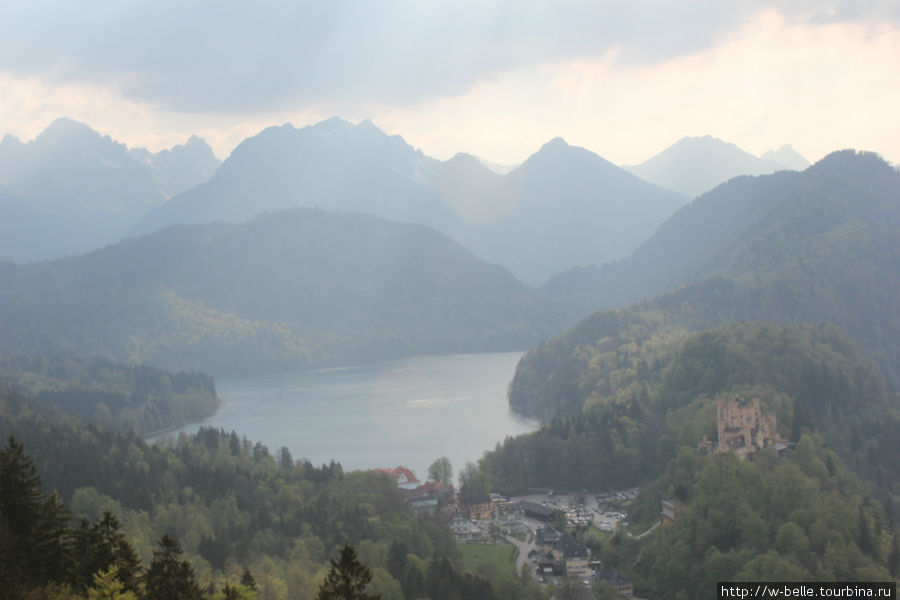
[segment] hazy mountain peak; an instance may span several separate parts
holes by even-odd
[[[94,141],[104,138],[89,126],[85,124],[66,117],[62,117],[55,120],[41,133],[37,136],[35,141],[41,143],[59,144],[71,141]]]
[[[744,151],[734,144],[709,135],[702,136],[686,136],[664,151],[661,155],[673,156],[679,151],[685,150],[702,153],[713,150],[724,149],[728,151],[739,153],[743,155],[752,156],[752,155]]]
[[[789,169],[793,170],[802,171],[810,166],[809,161],[801,155],[789,144],[785,144],[776,150],[772,149],[763,154],[761,158],[779,163]]]
[[[552,139],[544,144],[539,151],[567,148],[571,147],[565,140],[563,137],[557,136]]]
[[[185,144],[166,149],[151,155],[144,153],[132,151],[134,155],[139,157],[152,171],[154,179],[167,196],[170,197],[195,187],[209,180],[221,163],[215,156],[212,149],[205,140],[193,134]]]
[[[568,144],[562,137],[556,137],[546,143],[534,154],[527,159],[516,171],[537,171],[550,169],[556,172],[558,176],[567,177],[577,171],[583,175],[597,176],[601,172],[609,173],[614,172],[623,174],[627,176],[628,174],[599,155],[585,148]]]
[[[191,135],[187,142],[185,143],[185,147],[190,148],[200,148],[205,150],[207,148],[211,149],[207,142],[202,138],[195,134]]]
[[[20,146],[23,144],[19,138],[9,134],[5,134],[0,142],[0,147],[9,146],[9,147]]]
[[[477,165],[485,168],[489,168],[484,163],[472,154],[464,152],[459,152],[450,159],[444,162],[446,164],[469,165],[473,166]]]
[[[678,191],[691,197],[695,197],[737,176],[766,174],[785,169],[785,165],[777,162],[762,159],[743,150],[734,144],[705,134],[701,137],[685,137],[655,156],[638,165],[626,167],[626,169],[649,182]]]
[[[346,134],[352,132],[358,128],[354,124],[339,117],[333,116],[311,126],[314,132],[328,134]]]

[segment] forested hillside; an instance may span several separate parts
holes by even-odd
[[[674,215],[628,259],[599,269],[574,271],[559,276],[544,287],[544,292],[558,301],[587,310],[626,304],[686,285],[683,289],[628,308],[625,314],[644,313],[642,318],[663,327],[674,324],[694,331],[748,318],[783,323],[835,323],[877,361],[894,384],[900,380],[900,310],[900,256],[900,173],[875,155],[848,151],[830,155],[802,173],[789,172],[755,178],[739,178],[704,195]],[[548,351],[574,357],[578,346],[617,336],[600,326],[608,317],[590,317],[564,337],[533,352],[523,362],[531,371],[540,370],[539,383],[567,377],[536,366],[567,363],[568,358],[542,356]]]
[[[419,354],[522,349],[563,328],[565,313],[551,307],[500,267],[486,264],[447,237],[423,226],[398,224],[367,216],[302,210],[264,215],[242,225],[219,224],[177,227],[77,257],[31,265],[0,264],[0,351],[28,354],[94,356],[117,361],[229,374],[341,364]]]
[[[771,450],[762,451],[755,459],[741,462],[733,454],[703,455],[686,448],[668,466],[667,473],[641,501],[658,510],[661,497],[676,502],[675,522],[661,527],[641,544],[639,552],[633,544],[623,544],[609,557],[626,563],[627,572],[639,582],[635,589],[641,596],[668,599],[706,598],[719,581],[770,581],[859,582],[892,581],[900,571],[900,533],[896,525],[895,504],[878,502],[866,493],[866,485],[849,472],[831,452],[810,436],[803,436],[794,452],[780,458]]]
[[[129,366],[103,361],[92,361],[74,358],[56,358],[17,356],[0,356],[0,380],[35,399],[36,403],[85,420],[97,423],[109,429],[121,431],[133,430],[140,434],[164,429],[212,415],[220,403],[211,376],[201,373],[172,373],[145,366]]]
[[[487,457],[496,485],[509,491],[538,487],[602,489],[633,486],[656,477],[681,446],[695,447],[705,437],[715,441],[716,398],[723,396],[760,397],[765,408],[776,416],[780,435],[796,442],[804,432],[819,433],[833,450],[860,472],[890,488],[900,479],[900,448],[893,433],[900,424],[900,402],[877,366],[834,326],[780,326],[758,322],[729,325],[696,334],[649,332],[646,321],[625,319],[615,313],[599,313],[594,319],[621,317],[619,338],[598,339],[596,345],[580,345],[579,357],[555,370],[570,376],[552,380],[543,391],[545,398],[570,398],[571,417],[556,419],[535,433],[508,439]],[[527,382],[527,371],[515,381]]]
[[[641,485],[641,494],[628,511],[634,534],[648,529],[660,519],[660,501],[674,502],[674,524],[662,525],[640,542],[620,531],[609,537],[590,532],[583,534],[597,558],[633,581],[637,596],[679,599],[707,597],[717,581],[888,581],[900,572],[900,530],[895,511],[900,502],[900,449],[896,432],[900,426],[900,400],[877,366],[834,326],[778,325],[758,322],[737,323],[698,333],[647,334],[646,322],[624,312],[595,314],[594,320],[615,321],[621,340],[601,339],[597,346],[584,346],[576,377],[558,382],[587,393],[582,413],[554,420],[535,433],[507,439],[484,457],[478,468],[491,476],[495,487],[508,492],[536,488],[604,490]],[[791,442],[783,453],[767,447],[742,462],[732,451],[714,455],[704,441],[717,441],[717,399],[759,398],[763,412],[777,419],[777,436]]]
[[[6,592],[66,582],[82,595],[91,584],[91,574],[118,564],[119,578],[132,590],[148,585],[159,552],[183,550],[199,588],[220,593],[226,583],[236,588],[249,571],[260,598],[313,598],[328,568],[328,558],[347,541],[352,544],[373,575],[370,591],[387,599],[420,598],[495,598],[494,589],[508,589],[518,598],[541,597],[525,580],[503,575],[491,581],[460,572],[457,551],[447,528],[436,522],[412,517],[393,479],[375,472],[345,473],[339,464],[316,466],[294,459],[285,448],[274,453],[233,433],[203,428],[196,436],[181,436],[169,445],[148,445],[131,433],[115,433],[43,410],[26,396],[0,387],[0,436],[15,435],[16,446],[7,445],[0,460],[0,530],[14,533],[0,537],[0,554],[15,552],[16,560],[0,561],[0,576]],[[45,491],[58,491],[58,496],[39,496],[41,483]],[[48,549],[59,559],[48,569]],[[113,543],[112,548],[95,550],[92,544]],[[30,516],[13,522],[15,514]]]

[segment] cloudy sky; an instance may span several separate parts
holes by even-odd
[[[223,159],[239,141],[270,125],[290,122],[299,127],[336,115],[355,122],[367,118],[389,133],[398,134],[430,156],[445,159],[463,150],[499,163],[518,163],[556,135],[620,164],[640,163],[686,135],[713,135],[757,154],[789,142],[812,162],[833,150],[850,147],[875,151],[894,163],[900,162],[900,2],[893,0],[852,1],[806,0],[491,1],[367,0],[268,1],[4,0],[0,8],[0,131],[29,141],[56,117],[69,116],[130,145],[157,150],[184,142],[192,132],[203,136]]]

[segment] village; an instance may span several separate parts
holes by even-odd
[[[592,527],[607,533],[627,526],[627,508],[637,495],[638,488],[593,494],[587,492],[573,493],[556,493],[549,489],[527,495],[508,497],[493,493],[481,503],[465,506],[459,503],[455,490],[450,483],[432,481],[420,482],[409,468],[399,466],[392,469],[378,469],[393,478],[406,496],[407,504],[415,515],[442,515],[459,544],[508,544],[515,548],[515,570],[520,574],[524,566],[540,583],[560,585],[566,579],[581,582],[587,587],[600,580],[610,582],[622,595],[631,596],[631,583],[621,578],[618,573],[591,559],[589,550],[568,532]]]
[[[616,571],[593,559],[588,548],[576,540],[572,533],[594,528],[602,532],[619,533],[637,538],[650,534],[659,526],[674,523],[680,506],[675,499],[663,499],[660,504],[660,521],[637,535],[627,532],[627,510],[638,494],[638,488],[591,493],[585,490],[577,493],[558,493],[551,490],[536,490],[533,494],[509,497],[491,493],[483,502],[467,505],[461,504],[452,483],[431,481],[420,482],[413,471],[402,466],[391,469],[377,469],[393,478],[404,494],[410,510],[417,515],[442,515],[459,545],[506,544],[515,547],[515,570],[520,573],[525,569],[543,584],[561,585],[566,581],[583,583],[586,598],[594,597],[587,592],[596,582],[605,581],[622,597],[633,598],[633,585]],[[764,413],[759,398],[717,399],[717,442],[703,440],[698,443],[697,452],[734,452],[742,461],[764,447],[774,447],[779,453],[792,445],[777,435],[775,416]]]

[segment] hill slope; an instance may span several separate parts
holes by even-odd
[[[900,251],[897,241],[900,230],[900,174],[875,155],[845,151],[832,154],[802,173],[785,172],[768,176],[738,178],[695,200],[664,223],[656,234],[625,260],[599,268],[574,270],[554,278],[542,288],[547,297],[586,312],[592,309],[621,305],[693,282],[710,281],[712,287],[691,286],[678,293],[646,303],[641,310],[660,311],[686,319],[692,328],[704,328],[739,319],[763,319],[778,322],[835,322],[877,360],[892,381],[900,381],[900,348],[895,341],[900,328]]]
[[[601,337],[564,363],[570,370],[556,369],[554,381],[540,390],[546,399],[573,394],[584,401],[568,418],[554,421],[537,432],[508,440],[489,458],[497,484],[509,490],[546,486],[565,489],[628,487],[657,476],[679,446],[696,447],[704,436],[715,441],[716,398],[761,397],[763,407],[776,417],[780,436],[795,442],[805,433],[817,433],[859,472],[896,482],[900,476],[895,429],[900,421],[900,400],[876,365],[835,327],[746,322],[692,334],[635,335],[623,342]],[[534,361],[522,360],[511,388],[511,397],[534,365]]]
[[[0,351],[33,354],[68,353],[219,373],[335,364],[414,354],[523,348],[558,329],[564,319],[500,267],[485,264],[450,239],[423,226],[396,224],[372,217],[307,210],[268,214],[240,226],[221,224],[176,227],[74,258],[23,266],[0,264]]]

